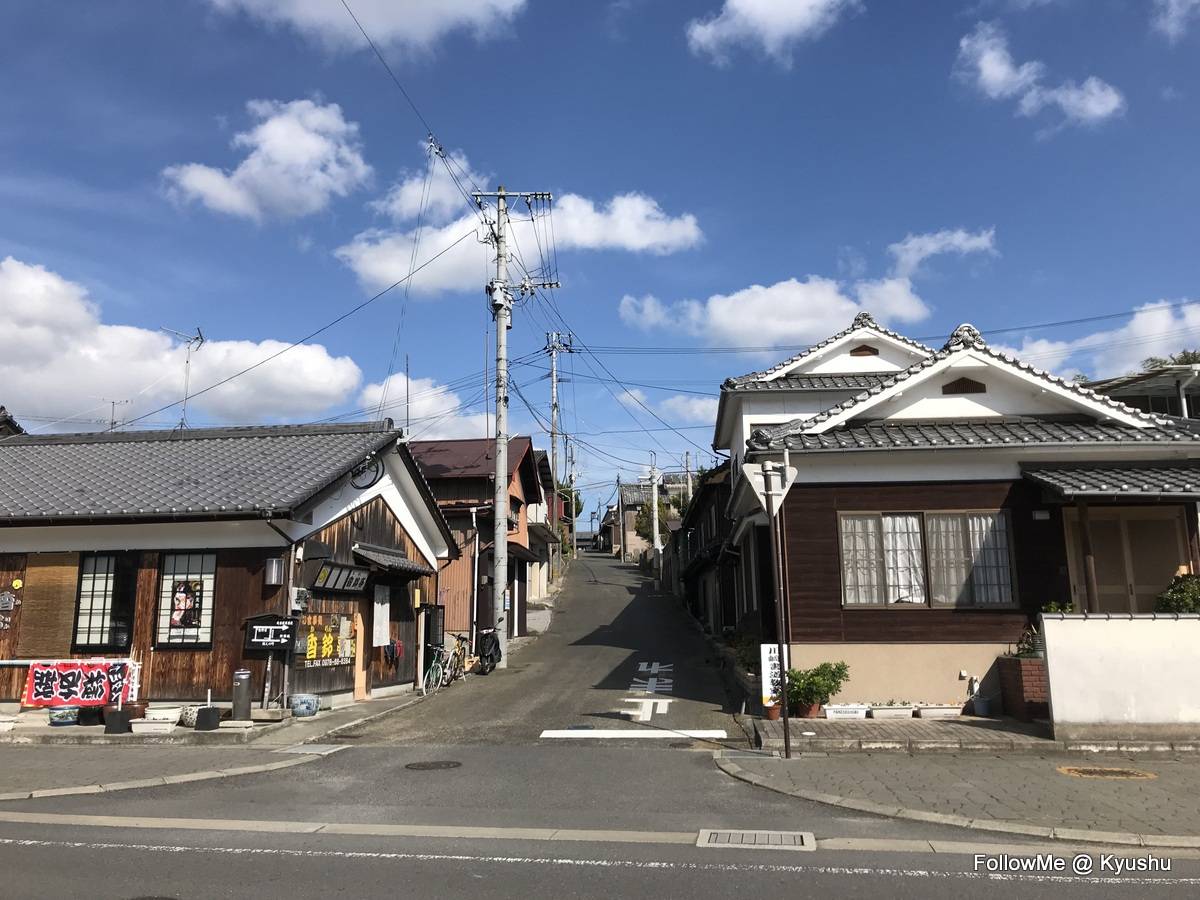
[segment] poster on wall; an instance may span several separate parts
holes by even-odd
[[[389,627],[391,606],[390,597],[390,588],[385,585],[375,585],[374,592],[373,625],[372,641],[373,647],[382,647],[391,643]]]
[[[196,628],[200,627],[203,598],[203,581],[178,580],[173,583],[171,604],[170,627],[174,629]]]
[[[353,664],[355,653],[355,639],[352,620],[349,615],[320,613],[301,615],[295,638],[293,659],[297,668],[318,668]]]
[[[22,701],[22,705],[34,707],[81,706],[101,706],[116,702],[119,696],[124,703],[136,698],[132,668],[128,661],[58,661],[54,662],[37,662],[30,664]]]

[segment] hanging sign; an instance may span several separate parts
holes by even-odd
[[[376,584],[374,593],[372,642],[373,647],[382,647],[391,643],[389,624],[391,616],[391,590],[389,586]]]
[[[268,614],[248,618],[245,622],[244,651],[268,651],[285,650],[294,643],[298,620],[293,617]]]
[[[369,575],[369,570],[365,568],[347,566],[330,563],[324,563],[319,570],[312,585],[313,589],[344,592],[361,592],[366,585]]]
[[[123,702],[130,702],[132,685],[130,665],[127,661],[57,661],[31,663],[22,700],[23,705],[33,707],[80,706],[101,706],[116,702],[119,696]]]

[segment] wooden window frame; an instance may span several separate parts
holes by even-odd
[[[133,632],[136,621],[136,594],[137,586],[136,565],[132,577],[132,584],[127,586],[132,594],[127,642],[123,644],[108,642],[79,642],[79,628],[82,610],[82,592],[85,564],[87,560],[111,557],[113,561],[112,586],[107,602],[102,608],[106,609],[108,622],[107,629],[111,634],[114,606],[118,590],[118,576],[121,570],[122,557],[128,555],[115,551],[82,552],[79,557],[77,582],[75,594],[75,609],[70,644],[72,653],[126,653],[133,647]],[[94,605],[89,607],[89,618],[93,615]]]
[[[154,650],[173,651],[213,650],[212,636],[216,627],[215,604],[219,580],[220,560],[218,552],[212,549],[196,549],[194,550],[175,550],[165,551],[160,554],[156,586],[157,593],[153,624],[153,645]],[[210,596],[203,598],[202,602],[207,605],[210,612],[208,622],[208,641],[175,641],[163,640],[160,636],[160,625],[164,590],[165,560],[171,556],[213,556],[212,590]],[[198,626],[198,630],[203,630],[203,626]]]

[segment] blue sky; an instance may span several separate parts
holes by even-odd
[[[996,0],[957,4],[835,0],[631,0],[580,5],[527,0],[450,0],[437,4],[350,0],[444,146],[482,185],[555,192],[562,315],[587,346],[723,348],[802,345],[841,328],[863,306],[905,333],[935,340],[966,319],[987,330],[1146,308],[1123,319],[992,336],[1045,368],[1098,375],[1128,370],[1146,355],[1200,342],[1200,307],[1149,305],[1197,298],[1196,220],[1200,187],[1200,1]],[[140,415],[178,398],[184,350],[156,328],[203,329],[211,342],[195,355],[194,384],[204,387],[309,333],[408,271],[426,163],[423,128],[336,0],[193,0],[178,3],[8,4],[0,11],[0,115],[0,321],[9,348],[0,362],[0,400],[32,426],[74,430],[109,412],[101,398],[132,399],[118,415]],[[414,279],[408,298],[396,290],[316,339],[193,403],[191,423],[322,419],[376,406],[402,314],[398,359],[410,355],[417,435],[481,433],[487,247],[471,237]],[[772,354],[709,352],[686,354],[596,354],[624,384],[589,380],[608,375],[585,353],[563,363],[578,376],[564,388],[565,426],[591,444],[578,453],[585,484],[612,479],[618,458],[676,466],[679,452],[709,447],[713,397],[722,378],[761,367]],[[470,231],[469,211],[437,167],[417,259]],[[519,305],[511,337],[514,357],[540,349],[552,314],[537,300]],[[530,402],[545,406],[544,358],[512,372]],[[643,402],[682,433],[668,432],[637,403],[615,401],[633,381]],[[537,433],[537,423],[514,396],[516,427]],[[526,227],[519,248],[532,269],[538,254]],[[147,419],[169,424],[177,408]],[[404,395],[394,378],[389,403]]]

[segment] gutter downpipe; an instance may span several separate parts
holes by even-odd
[[[477,633],[477,624],[476,620],[478,595],[479,567],[479,533],[476,516],[478,507],[470,507],[472,528],[474,532],[473,574],[471,596],[470,644],[472,653],[475,652]]]

